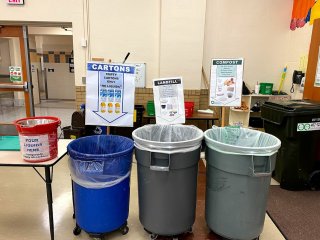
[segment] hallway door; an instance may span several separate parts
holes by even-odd
[[[19,49],[15,52],[17,53],[15,57],[20,59],[21,66],[16,67],[21,67],[21,71],[16,71],[16,68],[12,68],[10,76],[10,81],[3,83],[2,81],[0,84],[0,92],[8,92],[21,93],[24,97],[24,101],[26,117],[34,116],[34,111],[32,89],[32,83],[30,71],[30,65],[28,49],[28,31],[26,26],[0,26],[0,38],[8,39],[13,39],[17,40],[19,44],[18,43]],[[13,56],[10,56],[12,60]]]

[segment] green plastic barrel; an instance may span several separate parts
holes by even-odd
[[[206,221],[210,229],[219,235],[226,238],[242,240],[249,240],[257,238],[262,232],[264,223],[268,191],[271,179],[271,175],[275,165],[277,151],[280,147],[281,143],[279,139],[269,134],[253,130],[242,128],[220,128],[216,127],[206,131],[204,135],[207,146],[206,153],[207,168],[206,205],[205,213]]]

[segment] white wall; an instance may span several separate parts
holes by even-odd
[[[73,31],[73,42],[75,61],[75,81],[77,86],[82,86],[81,77],[86,75],[86,60],[95,57],[102,57],[117,62],[122,61],[127,52],[132,52],[127,62],[147,62],[147,87],[151,87],[151,79],[158,77],[182,75],[185,81],[185,89],[199,89],[201,78],[201,65],[203,65],[206,75],[210,77],[210,60],[214,58],[245,57],[245,63],[244,80],[252,90],[256,81],[263,82],[273,82],[277,90],[283,68],[288,63],[288,75],[283,90],[289,92],[292,72],[299,64],[299,57],[308,53],[311,31],[311,27],[306,26],[293,32],[289,30],[289,25],[291,16],[292,0],[270,0],[266,1],[248,0],[231,0],[227,1],[217,0],[109,0],[71,0],[67,1],[34,0],[26,2],[24,7],[7,6],[4,0],[0,2],[0,21],[72,22]],[[87,39],[89,47],[84,49],[80,44],[82,39]],[[205,33],[204,43],[202,40]]]
[[[288,72],[283,90],[288,93],[290,91],[292,75],[293,70],[299,66],[300,56],[307,55],[311,36],[311,27],[307,26],[302,29],[298,29],[293,32],[289,29],[292,5],[292,0],[270,0],[266,1],[248,0],[239,1],[237,0],[224,1],[216,0],[208,0],[207,4],[206,23],[203,64],[207,76],[210,77],[210,60],[213,58],[227,58],[244,57],[244,80],[250,89],[254,89],[255,82],[269,82],[274,83],[274,89],[278,89],[282,71],[285,65],[288,65]]]
[[[0,21],[24,21],[47,22],[72,22],[74,55],[75,59],[75,81],[78,86],[82,85],[81,78],[86,72],[86,61],[94,57],[102,57],[106,60],[111,59],[115,62],[121,62],[128,51],[132,53],[127,62],[145,62],[147,67],[147,87],[151,87],[151,80],[157,77],[183,75],[185,87],[191,89],[200,88],[201,69],[205,8],[205,0],[132,0],[71,0],[67,1],[59,0],[52,1],[48,0],[34,0],[28,2],[23,6],[16,7],[7,5],[4,1],[0,1]],[[80,43],[83,38],[88,40],[88,48],[81,47]]]
[[[203,53],[203,46],[205,21],[206,1],[204,0],[191,0],[187,1],[175,0],[168,0],[163,2],[161,10],[161,35],[160,52],[161,56],[160,67],[160,77],[182,76],[184,81],[184,89],[200,89],[201,85],[201,72]]]

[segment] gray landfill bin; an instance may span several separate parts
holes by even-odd
[[[249,129],[236,127],[216,127],[205,132],[204,135],[207,146],[206,153],[207,168],[206,195],[206,206],[205,213],[206,221],[210,229],[219,235],[226,238],[242,240],[251,240],[259,237],[263,229],[266,209],[267,198],[272,172],[275,166],[277,152],[280,147],[281,143],[279,139],[267,133]]]
[[[139,213],[139,218],[141,223],[148,232],[152,233],[155,238],[156,235],[171,236],[178,235],[192,230],[192,226],[195,220],[195,216],[197,185],[198,164],[203,136],[203,132],[198,127],[183,125],[146,125],[135,130],[132,135],[135,143],[135,156],[137,161],[138,179]]]

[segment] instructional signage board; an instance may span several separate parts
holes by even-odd
[[[185,123],[185,114],[184,101],[183,82],[181,77],[177,77],[173,78],[169,78],[153,79],[153,88],[154,98],[156,117],[156,124],[172,124]]]
[[[210,106],[241,106],[242,87],[243,81],[243,57],[238,59],[213,59],[211,66],[210,92],[209,103]]]
[[[98,62],[88,62],[87,65],[86,90],[86,125],[118,126],[133,126],[134,101],[135,87],[135,69],[134,65],[126,64],[110,64]]]

